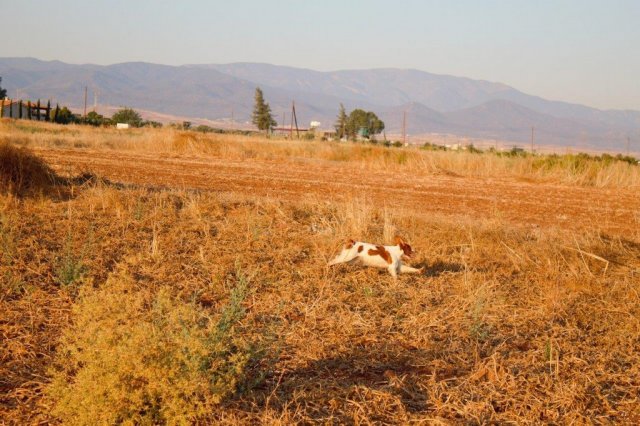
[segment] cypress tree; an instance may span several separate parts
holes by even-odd
[[[32,118],[32,105],[30,99],[27,103],[27,117],[30,121]]]
[[[18,118],[21,119],[23,118],[22,106],[23,106],[22,100],[19,100],[18,107]]]
[[[50,104],[50,100],[48,100],[46,110],[46,116],[47,118],[50,117],[51,108]],[[48,119],[47,121],[49,121]]]
[[[271,110],[269,104],[265,102],[262,90],[260,88],[256,88],[255,95],[255,101],[254,108],[252,116],[252,123],[260,130],[264,130],[268,136],[268,134],[271,128],[277,124],[272,115]]]
[[[40,112],[41,102],[40,104],[40,99],[38,99],[37,104],[37,113],[36,111],[37,120],[40,121],[41,116]]]
[[[346,113],[345,108],[341,102],[337,120],[334,127],[335,127],[338,138],[341,139],[345,136],[347,131],[348,117]]]
[[[2,87],[0,87],[0,99],[4,99],[7,95],[7,93],[6,89],[2,89]],[[2,77],[0,77],[0,84],[2,81]]]

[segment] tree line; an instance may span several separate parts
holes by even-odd
[[[131,108],[125,107],[113,114],[111,118],[106,117],[94,111],[89,112],[85,117],[75,114],[67,107],[56,105],[50,112],[49,120],[56,123],[65,124],[73,123],[97,126],[106,126],[118,123],[125,123],[133,127],[149,126],[154,127],[160,127],[161,123],[143,120],[139,113]],[[338,137],[353,140],[360,138],[371,139],[384,130],[385,126],[383,121],[379,119],[374,112],[356,109],[347,114],[344,106],[340,104],[337,120],[334,126]],[[270,105],[266,101],[262,91],[259,87],[255,89],[254,106],[252,117],[252,122],[259,130],[269,134],[277,124],[273,116]],[[0,87],[0,100],[6,96],[6,90]],[[0,84],[2,79],[0,76]]]
[[[385,127],[384,123],[374,112],[361,109],[356,109],[347,114],[343,104],[340,104],[337,120],[334,126],[337,135],[339,139],[345,138],[351,140],[355,140],[359,138],[371,139],[383,131]],[[255,92],[254,101],[254,107],[252,115],[252,122],[259,130],[269,134],[277,124],[272,114],[270,106],[265,100],[262,90],[258,87]]]

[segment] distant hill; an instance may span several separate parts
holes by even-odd
[[[504,84],[436,74],[415,70],[391,69],[354,70],[324,72],[265,64],[248,63],[171,66],[137,62],[105,66],[68,64],[57,61],[46,62],[30,58],[0,58],[0,75],[11,96],[15,95],[17,88],[21,97],[50,99],[63,104],[78,107],[82,106],[84,85],[89,87],[91,105],[95,90],[100,104],[114,106],[124,105],[169,115],[216,120],[230,119],[232,112],[237,122],[248,121],[252,110],[254,90],[258,85],[262,88],[278,122],[290,122],[291,101],[295,100],[299,121],[303,126],[312,120],[322,121],[324,128],[332,127],[340,102],[348,109],[358,107],[375,111],[385,121],[388,133],[400,132],[404,113],[407,118],[407,131],[411,134],[440,133],[525,142],[529,140],[532,126],[536,128],[537,142],[541,144],[572,145],[578,143],[596,148],[623,149],[627,136],[635,140],[640,139],[640,111],[602,110],[564,102],[552,101],[526,94]]]

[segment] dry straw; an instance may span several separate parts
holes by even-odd
[[[278,199],[216,192],[119,186],[100,179],[77,187],[68,198],[0,196],[0,360],[0,418],[9,423],[89,423],[98,417],[106,422],[307,424],[508,423],[638,423],[640,416],[638,397],[640,372],[640,241],[636,233],[604,233],[586,223],[579,231],[505,221],[499,214],[482,217],[438,215],[378,206],[365,196],[343,201]],[[147,155],[213,155],[244,158],[272,156],[290,161],[322,156],[368,168],[439,168],[469,175],[530,173],[517,168],[519,160],[409,151],[402,165],[397,161],[400,152],[376,147],[328,145],[193,135],[167,130],[119,134],[114,131],[34,125],[34,132],[3,122],[3,137],[33,148],[55,144],[62,149],[148,150]],[[392,280],[385,272],[350,264],[328,269],[325,264],[347,237],[386,243],[395,232],[407,237],[417,253],[411,264],[425,267],[425,274]],[[80,277],[63,286],[55,268],[66,255],[82,265]],[[214,346],[219,327],[227,331],[222,346]],[[556,179],[552,172],[531,179]],[[233,292],[246,282],[242,298]]]

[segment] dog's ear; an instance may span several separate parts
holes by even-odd
[[[400,244],[400,248],[402,249],[405,256],[410,257],[412,256],[413,252],[412,247],[408,244],[403,242],[403,243]]]
[[[355,241],[352,239],[350,239],[345,242],[345,249],[350,249],[355,245]]]
[[[412,248],[409,244],[405,242],[403,238],[399,236],[395,236],[394,241],[395,245],[399,246],[403,252],[405,256],[409,257],[411,256],[413,252]]]

